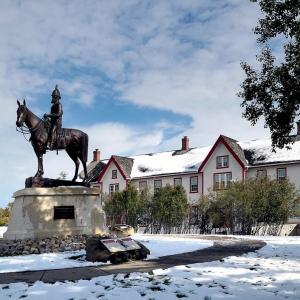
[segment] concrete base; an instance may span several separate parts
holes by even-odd
[[[104,233],[106,230],[105,221],[105,214],[102,208],[101,197],[97,188],[77,187],[58,187],[54,188],[26,188],[15,192],[13,196],[15,199],[13,203],[11,216],[7,231],[3,234],[3,238],[13,240],[17,239],[38,238],[42,238],[56,236],[61,236],[85,234],[90,235]],[[54,207],[60,207],[63,206],[74,206],[74,218],[70,219],[54,219]]]

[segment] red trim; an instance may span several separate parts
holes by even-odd
[[[190,193],[198,193],[198,176],[190,176]],[[191,185],[192,187],[191,182],[192,178],[195,178],[193,177],[197,178],[197,190],[195,191],[191,191]]]
[[[173,179],[174,187],[176,187],[175,184],[175,179],[180,179],[180,183],[181,181],[180,186],[182,186],[182,177],[176,177]]]
[[[201,164],[198,170],[199,174],[200,173],[209,159],[220,142],[224,144],[224,145],[233,156],[236,159],[243,169],[243,173],[246,166],[245,165],[237,155],[228,144],[222,135],[219,136],[219,137],[204,160]]]
[[[216,169],[220,169],[229,168],[229,155],[223,155],[219,156],[216,156]],[[224,167],[218,167],[218,158],[221,157],[227,157],[227,159],[228,165]]]
[[[287,178],[287,168],[286,167],[282,167],[280,168],[276,168],[276,172],[277,180],[279,183],[278,170],[281,169],[285,169],[285,179],[284,180],[288,179]]]
[[[232,172],[230,171],[228,172],[221,172],[213,173],[213,188],[214,192],[215,190],[223,190],[218,188],[218,189],[215,188],[215,175],[224,174],[231,174],[231,181],[232,179]],[[224,189],[226,189],[225,187]],[[244,171],[243,172],[244,174]]]
[[[106,165],[103,170],[102,170],[97,178],[97,182],[100,182],[106,171],[111,163],[113,162],[116,166],[125,180],[127,180],[127,178],[122,169],[119,165],[115,158],[113,157],[115,156],[111,156],[111,157]]]

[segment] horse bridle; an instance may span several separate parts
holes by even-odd
[[[39,123],[35,126],[30,128],[25,125],[24,125],[24,121],[22,122],[23,124],[20,126],[16,126],[16,131],[22,133],[26,141],[27,140],[28,142],[31,140],[28,140],[25,135],[30,134],[36,131],[40,126],[43,121],[43,119],[40,119]],[[25,108],[27,112],[27,108],[25,106]]]

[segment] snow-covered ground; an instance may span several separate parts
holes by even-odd
[[[0,226],[0,238],[4,237],[3,236],[3,233],[6,232],[7,228],[6,226]]]
[[[0,273],[27,271],[39,270],[60,269],[67,268],[88,266],[105,264],[100,262],[91,262],[69,259],[70,256],[84,255],[86,251],[67,251],[69,252],[57,253],[34,254],[30,255],[18,256],[0,257]],[[171,237],[164,237],[136,235],[132,237],[142,242],[145,246],[149,248],[151,254],[148,257],[148,259],[156,258],[162,256],[175,254],[192,251],[205,248],[213,245],[213,242],[205,240],[186,239]]]
[[[246,254],[240,257],[232,256],[220,261],[179,266],[163,270],[158,270],[148,273],[121,274],[94,278],[90,280],[81,280],[77,282],[58,282],[54,284],[47,284],[40,282],[32,284],[20,283],[5,285],[0,285],[0,299],[64,299],[121,299],[125,300],[142,299],[173,299],[182,298],[199,300],[204,299],[208,300],[223,299],[239,299],[248,300],[252,299],[261,300],[300,299],[300,237],[262,237],[261,239],[267,241],[267,246],[253,253]],[[169,249],[165,248],[164,251],[171,251],[173,246],[171,242]],[[191,239],[184,244],[195,243],[195,240]],[[154,241],[161,238],[153,237]]]

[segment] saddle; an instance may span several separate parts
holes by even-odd
[[[52,137],[54,146],[52,150],[65,149],[67,144],[66,139],[66,137],[70,135],[70,130],[65,128],[57,128],[57,129],[54,136]],[[48,137],[51,130],[51,122],[49,118],[45,118],[47,119],[44,119],[45,127],[47,129],[48,135]],[[48,146],[47,145],[47,149],[50,150]]]
[[[54,140],[54,148],[57,149],[62,149],[66,148],[66,140],[67,132],[68,130],[64,128],[59,129],[61,130],[57,130]]]
[[[47,149],[50,150],[54,150],[65,149],[67,145],[67,141],[66,139],[69,135],[69,129],[62,128],[59,130],[57,130],[54,136],[53,138],[52,136],[53,141],[53,145],[54,145],[53,149],[49,149],[47,145]]]

